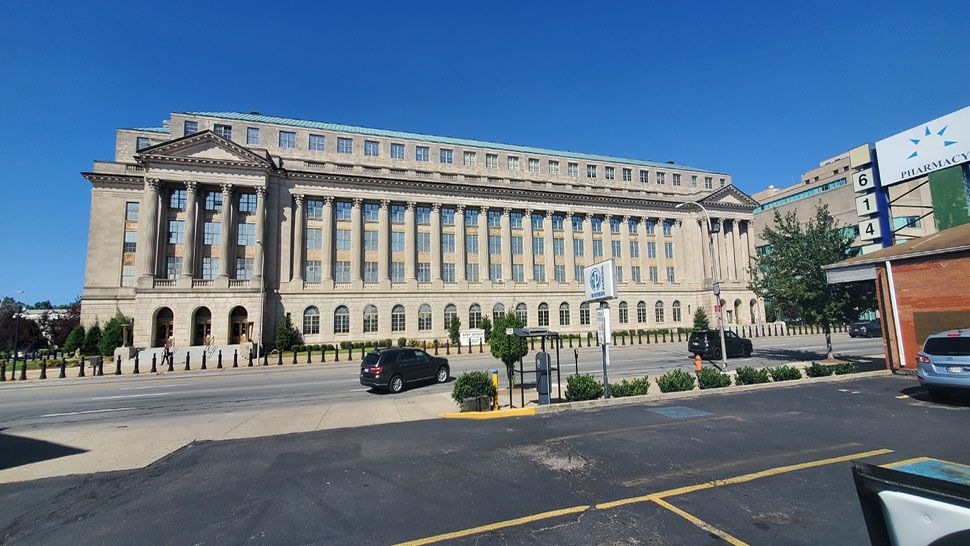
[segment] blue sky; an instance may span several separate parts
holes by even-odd
[[[214,3],[169,1],[152,3],[6,2],[0,9],[0,149],[2,181],[0,293],[24,288],[23,301],[69,301],[82,291],[90,186],[78,173],[91,168],[92,160],[112,158],[115,127],[156,125],[173,110],[255,110],[270,114],[682,163],[729,172],[745,192],[790,183],[822,159],[970,104],[970,47],[966,46],[965,2],[788,3],[688,2],[423,3],[419,2],[233,2],[217,8]]]

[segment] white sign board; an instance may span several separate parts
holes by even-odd
[[[881,236],[881,231],[878,217],[870,220],[866,220],[859,223],[859,235],[862,240],[866,240],[879,239]]]
[[[584,269],[585,289],[586,301],[602,301],[616,298],[617,294],[613,260],[612,259],[589,266]]]
[[[467,346],[469,342],[473,345],[476,345],[480,343],[484,343],[484,329],[468,329],[460,331],[460,341],[461,345]]]
[[[954,112],[877,142],[876,148],[881,185],[887,186],[953,166],[970,162],[970,106]]]
[[[612,338],[611,333],[612,335],[610,320],[610,308],[597,308],[597,337],[601,345],[609,344]]]
[[[875,194],[869,193],[856,198],[856,206],[857,212],[860,217],[866,218],[872,214],[877,213],[877,210],[875,202]]]
[[[874,181],[872,175],[872,168],[868,168],[852,174],[853,186],[855,192],[865,192],[871,190],[874,186]]]

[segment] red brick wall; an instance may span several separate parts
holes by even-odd
[[[924,339],[917,339],[913,313],[932,311],[958,311],[970,313],[970,252],[959,253],[893,262],[892,268],[903,341],[906,368],[915,368],[915,355],[920,351]],[[888,338],[894,368],[900,366],[899,353],[896,349],[894,326],[891,313],[884,313],[884,331],[893,338]],[[887,276],[883,265],[877,268],[878,283],[885,284],[880,294],[880,308],[890,306]],[[949,327],[966,327],[970,324],[953,324]]]

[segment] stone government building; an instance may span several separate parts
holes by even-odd
[[[463,328],[477,327],[483,317],[514,310],[531,326],[547,326],[559,332],[586,332],[595,329],[595,311],[583,302],[583,266],[615,257],[621,298],[613,303],[614,329],[689,327],[696,307],[713,308],[705,223],[697,207],[674,208],[680,202],[700,201],[724,227],[715,237],[727,322],[760,322],[764,306],[747,287],[747,266],[755,254],[751,212],[759,204],[733,186],[730,175],[681,165],[267,116],[256,113],[176,112],[159,127],[117,129],[114,161],[98,161],[84,176],[93,186],[81,321],[88,325],[120,312],[133,319],[133,346],[158,347],[171,335],[177,346],[233,344],[261,337],[270,345],[281,320],[288,313],[307,344],[387,338],[446,339],[449,316],[458,315]]]

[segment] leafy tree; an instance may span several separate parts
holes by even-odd
[[[84,341],[82,345],[82,353],[88,355],[95,355],[99,354],[99,345],[102,333],[97,318],[95,323],[86,331]]]
[[[509,383],[512,384],[514,367],[516,362],[528,353],[528,345],[526,339],[518,336],[506,334],[506,328],[523,328],[522,322],[513,312],[509,312],[496,318],[490,341],[490,353],[505,364]]]
[[[73,329],[72,329],[63,344],[64,351],[72,354],[82,347],[85,339],[85,330],[83,326],[79,324]]]
[[[9,298],[0,303],[0,347],[12,350],[16,339],[17,350],[33,350],[48,346],[48,341],[37,322],[23,315],[18,318],[17,314],[23,307],[21,303]]]
[[[449,338],[452,344],[457,345],[460,341],[460,329],[461,323],[459,318],[455,314],[452,318],[451,322],[448,326]]]
[[[763,236],[769,247],[769,252],[759,256],[756,267],[752,268],[750,287],[757,295],[771,302],[779,314],[786,317],[798,317],[809,324],[821,325],[825,334],[828,359],[832,359],[831,328],[833,324],[854,321],[861,313],[874,308],[874,287],[872,283],[829,284],[822,266],[840,261],[850,256],[850,251],[854,236],[842,230],[829,213],[827,205],[819,205],[813,218],[802,226],[793,210],[783,217],[776,209],[773,226],[765,227]]]
[[[47,318],[46,322],[42,321],[42,328],[53,345],[60,347],[64,346],[68,336],[80,323],[80,317],[81,311],[80,298],[78,297],[70,304],[57,307],[64,310],[61,314],[52,314]]]
[[[113,355],[115,349],[123,345],[124,341],[123,336],[124,332],[122,327],[129,322],[124,316],[119,314],[114,317],[107,322],[102,332],[98,344],[98,348],[101,355],[105,356],[109,356]]]
[[[275,341],[277,349],[283,351],[290,350],[299,339],[300,334],[293,325],[289,314],[286,314],[283,320],[279,326]]]
[[[45,301],[40,301],[34,304],[32,308],[42,310],[49,310],[54,309],[52,303],[48,300],[43,300]]]
[[[709,330],[710,328],[708,315],[703,307],[698,307],[695,312],[693,318],[693,330],[697,331],[700,330]]]
[[[492,328],[493,328],[491,320],[487,317],[483,317],[481,321],[481,327],[484,331],[484,338],[485,342],[489,342],[492,332]]]

